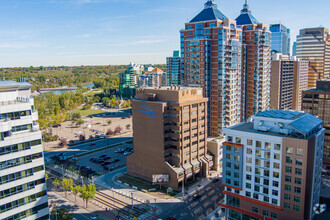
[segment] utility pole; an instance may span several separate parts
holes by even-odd
[[[134,205],[133,198],[133,192],[131,192],[131,196],[132,202],[131,210],[132,218],[134,217],[134,213],[133,206]]]

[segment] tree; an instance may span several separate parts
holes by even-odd
[[[84,124],[84,121],[81,119],[79,119],[75,121],[75,125],[78,127],[79,127]]]
[[[116,127],[115,132],[117,133],[121,133],[123,129],[122,128],[120,125]]]
[[[79,192],[80,194],[81,189],[82,188],[78,185],[74,187],[72,186],[71,185],[71,190],[73,194],[75,197],[75,202],[77,202],[76,197],[78,194]]]
[[[65,138],[61,138],[60,141],[60,146],[65,147],[63,146],[67,146],[67,139]]]
[[[109,125],[113,122],[111,120],[107,120],[107,125]]]
[[[68,178],[64,178],[61,183],[63,187],[66,191],[65,190],[65,195],[67,198],[67,191],[70,190],[73,185],[73,180]]]
[[[88,201],[91,199],[95,198],[96,190],[96,188],[94,184],[91,184],[87,185],[83,185],[83,186],[80,191],[80,196],[86,203],[86,209],[88,206]]]
[[[56,190],[57,190],[60,184],[61,184],[59,180],[57,178],[53,181],[53,185],[54,185]]]
[[[61,207],[57,209],[53,209],[51,212],[51,215],[56,216],[55,219],[66,220],[72,220],[73,218],[73,214],[71,213],[69,213],[68,209],[64,208],[65,207]]]
[[[49,181],[49,175],[46,173],[45,175],[46,181]]]
[[[106,135],[110,136],[114,134],[113,130],[112,129],[108,129]]]

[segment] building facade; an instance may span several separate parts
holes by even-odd
[[[271,87],[270,106],[272,109],[293,110],[301,110],[301,97],[302,91],[308,89],[308,68],[309,62],[297,59],[288,55],[277,54],[273,54],[271,64]]]
[[[166,74],[160,69],[159,68],[155,68],[150,71],[147,71],[141,74],[138,80],[138,86],[139,88],[144,87],[155,87],[166,86],[167,84]]]
[[[188,23],[185,24],[185,29],[180,31],[181,41],[181,56],[184,60],[184,75],[185,85],[203,88],[204,96],[209,99],[208,118],[209,135],[213,136],[217,136],[222,133],[223,128],[239,123],[241,119],[241,105],[242,69],[241,65],[242,55],[242,29],[238,28],[235,21],[229,19],[221,12],[217,8],[217,4],[212,0],[208,0],[205,4],[203,10]]]
[[[312,219],[315,214],[313,208],[319,201],[321,187],[322,157],[325,130],[322,126],[322,120],[310,114],[296,111],[268,110],[257,114],[249,121],[225,129],[227,141],[223,143],[224,158],[223,163],[223,176],[222,181],[224,188],[225,199],[219,205],[227,208],[227,216],[229,220],[236,219]]]
[[[282,24],[272,24],[270,25],[271,37],[271,52],[274,53],[281,53],[284,55],[290,55],[290,29],[289,29],[285,26]]]
[[[167,57],[166,60],[166,66],[167,82],[166,84],[167,86],[184,85],[184,81],[183,64],[184,66],[183,60],[184,62],[183,58],[180,57],[180,52],[178,51],[174,51],[173,53],[173,57]]]
[[[119,93],[121,97],[129,97],[127,98],[134,97],[135,95],[135,91],[138,85],[138,81],[144,69],[144,66],[142,65],[137,64],[133,63],[129,63],[128,67],[123,73],[119,73]]]
[[[323,27],[318,28],[310,28],[302,29],[297,37],[296,50],[296,56],[301,59],[310,61],[309,77],[308,88],[316,88],[316,80],[326,78],[330,76],[330,38],[329,34],[328,29]]]
[[[201,88],[187,88],[172,86],[173,87],[149,88],[137,89],[136,98],[132,101],[133,124],[134,137],[133,135],[134,153],[127,158],[127,171],[129,175],[135,176],[146,180],[152,182],[156,175],[166,179],[165,185],[178,191],[188,180],[207,175],[209,170],[213,165],[213,157],[207,153],[207,99],[203,97],[203,93]]]
[[[324,163],[330,164],[330,80],[327,79],[317,81],[317,85],[315,89],[311,89],[309,90],[303,91],[302,96],[302,106],[301,110],[312,114],[325,121],[323,125],[326,129],[325,134],[324,160]]]
[[[270,56],[271,34],[266,25],[259,23],[252,14],[247,4],[244,4],[241,14],[236,18],[237,25],[241,27],[243,31],[242,40],[243,51],[242,62],[242,77],[241,81],[242,85],[241,117],[243,121],[256,113],[262,111],[269,109],[270,103]]]
[[[49,219],[49,214],[44,161],[41,134],[38,123],[38,113],[34,107],[34,102],[30,91],[31,85],[24,82],[4,81],[0,81],[0,153],[0,219],[33,219],[44,220]]]

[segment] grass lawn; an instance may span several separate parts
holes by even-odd
[[[91,109],[87,110],[77,110],[73,112],[76,113],[80,112],[80,114],[82,117],[85,116],[97,114],[104,113],[106,113],[106,111],[98,110]]]

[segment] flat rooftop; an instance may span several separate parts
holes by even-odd
[[[6,81],[1,80],[0,83],[0,88],[2,91],[8,89],[6,88],[11,89],[15,88],[19,89],[23,89],[25,88],[27,89],[32,87],[33,86],[29,83],[25,82],[18,82],[11,80],[4,80]]]
[[[260,112],[256,114],[256,116],[263,117],[273,118],[277,119],[281,119],[294,120],[301,117],[302,116],[307,113],[302,112],[286,110],[265,110],[267,111]]]

